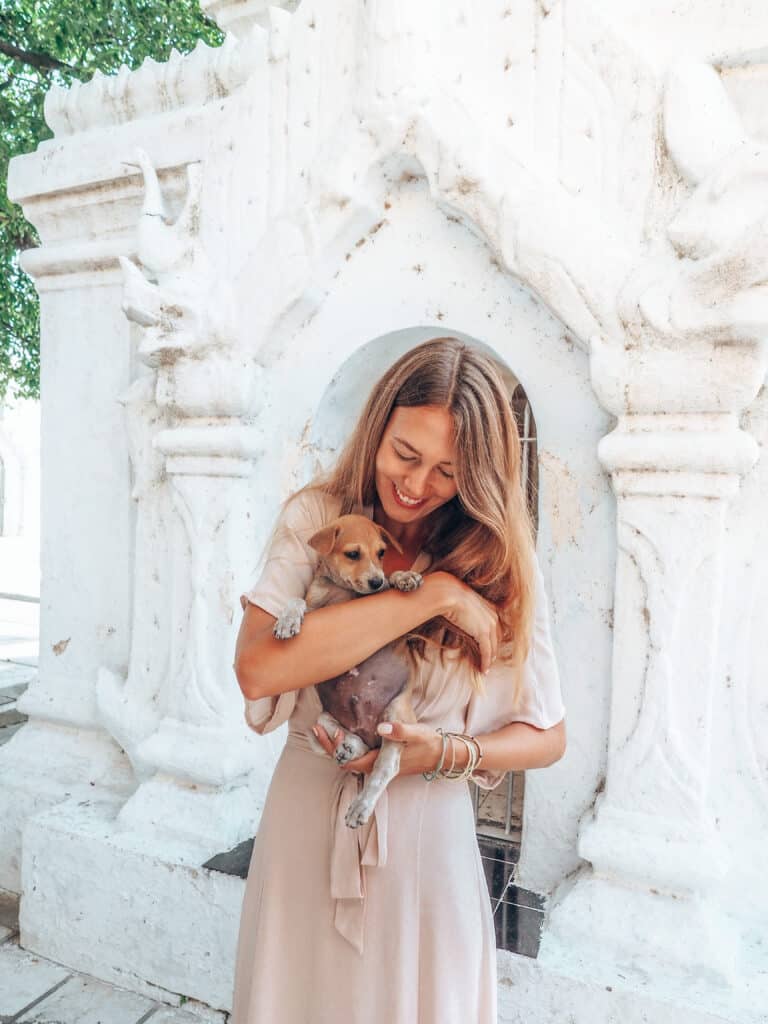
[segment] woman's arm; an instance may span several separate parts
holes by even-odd
[[[523,722],[513,722],[495,731],[477,736],[483,752],[481,767],[486,770],[504,772],[547,767],[562,758],[566,749],[566,738],[565,719],[547,729],[541,729]],[[455,741],[457,767],[465,767],[468,762],[468,752],[463,742]],[[435,765],[439,757],[442,740],[436,750]],[[450,763],[450,752],[447,757]]]
[[[237,640],[234,668],[240,689],[246,699],[253,700],[298,689],[330,679],[348,670],[387,644],[432,618],[447,613],[452,608],[451,587],[436,573],[426,576],[421,587],[409,593],[392,590],[307,612],[299,635],[287,640],[275,639],[271,631],[276,618],[257,605],[247,604]]]

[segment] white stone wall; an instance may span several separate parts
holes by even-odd
[[[124,938],[139,922],[118,888],[129,860],[133,885],[173,892],[212,897],[216,880],[196,866],[253,831],[276,750],[247,731],[230,665],[242,591],[279,499],[333,453],[365,392],[387,362],[421,337],[457,332],[488,348],[523,384],[536,417],[540,458],[539,537],[568,712],[569,753],[548,771],[528,772],[521,882],[551,896],[541,954],[535,966],[501,955],[502,1019],[551,1020],[566,1007],[576,1021],[648,1019],[662,1005],[686,1020],[756,1021],[768,999],[759,937],[768,909],[757,862],[766,823],[761,634],[767,603],[758,553],[766,484],[759,456],[764,433],[766,176],[765,70],[757,44],[768,24],[762,9],[700,2],[675,7],[556,0],[515,4],[399,0],[267,6],[217,0],[207,6],[236,32],[223,47],[49,95],[46,112],[56,137],[12,164],[8,188],[41,232],[42,248],[24,257],[41,293],[44,338],[42,647],[40,681],[23,698],[30,722],[0,754],[9,782],[0,815],[0,885],[19,887],[20,858],[34,860],[36,895],[22,902],[22,940],[62,957],[45,905],[67,909],[81,850],[92,876],[116,881],[109,930],[94,915],[66,935],[72,963],[111,979],[111,963],[126,963],[143,985],[186,984]],[[188,994],[224,1006],[229,963],[212,968],[179,920],[169,925],[188,960]],[[561,995],[558,1009],[536,1001],[538,983]]]

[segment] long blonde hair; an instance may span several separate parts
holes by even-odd
[[[340,515],[356,511],[375,502],[375,457],[392,410],[397,407],[438,406],[451,411],[455,427],[454,472],[458,494],[430,514],[431,528],[421,547],[433,557],[428,572],[442,570],[452,573],[497,607],[502,628],[499,658],[515,669],[515,697],[519,696],[522,680],[522,667],[530,648],[535,589],[534,532],[521,479],[521,451],[518,430],[503,380],[493,361],[477,349],[451,336],[424,342],[402,355],[375,384],[351,435],[332,468],[318,475],[289,498],[316,488],[341,500]],[[469,662],[473,688],[484,693],[477,642],[438,616],[405,637],[413,664],[424,655],[427,642],[438,645],[442,662],[444,649],[454,649]]]

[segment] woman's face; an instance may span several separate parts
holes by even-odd
[[[448,410],[437,406],[417,406],[413,407],[396,407],[390,416],[375,458],[375,482],[379,500],[386,515],[396,522],[406,524],[423,518],[457,494],[453,418]]]

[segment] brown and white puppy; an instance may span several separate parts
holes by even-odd
[[[339,727],[344,731],[344,738],[335,749],[335,760],[342,765],[361,756],[371,749],[382,748],[362,791],[350,806],[345,819],[348,826],[357,827],[368,820],[382,791],[399,770],[402,744],[379,737],[376,727],[380,721],[416,722],[411,702],[411,676],[402,644],[395,640],[340,676],[315,685],[323,710],[317,721],[332,738]],[[387,544],[402,552],[401,547],[388,531],[365,516],[350,514],[336,518],[313,535],[308,542],[320,555],[316,570],[304,599],[291,599],[274,623],[273,634],[279,639],[288,639],[298,634],[307,610],[383,591],[391,587],[404,591],[415,590],[422,582],[421,574],[408,570],[399,570],[386,577],[382,563]],[[310,729],[307,736],[313,752],[328,756]]]

